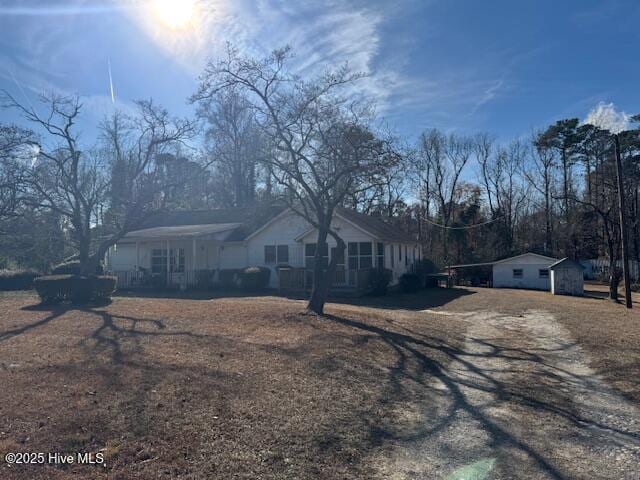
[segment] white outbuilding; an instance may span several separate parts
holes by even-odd
[[[558,261],[558,259],[534,253],[526,253],[517,256],[511,257],[494,262],[492,267],[493,285],[494,288],[516,288],[540,290],[550,290],[551,285],[550,278],[550,266]]]
[[[555,295],[567,295],[580,296],[584,295],[584,267],[579,263],[568,258],[564,258],[549,266],[551,287],[551,293]]]

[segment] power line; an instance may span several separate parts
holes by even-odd
[[[477,224],[464,226],[446,226],[432,221],[427,218],[421,218],[426,222],[437,227],[449,230],[463,230],[477,228],[482,226],[487,225],[502,219],[506,216],[504,215],[494,219],[483,222]]]

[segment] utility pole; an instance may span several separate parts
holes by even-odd
[[[618,134],[614,134],[615,152],[619,207],[622,258],[623,266],[623,272],[625,288],[625,297],[626,307],[632,309],[632,304],[630,278],[629,268],[628,247],[626,223],[626,218],[625,199],[623,185],[623,174],[619,138]]]

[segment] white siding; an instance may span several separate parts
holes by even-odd
[[[551,293],[555,295],[567,295],[582,296],[584,293],[584,275],[582,269],[575,266],[568,265],[566,268],[555,268],[551,272]]]
[[[222,246],[220,252],[220,269],[228,269],[243,268],[247,266],[247,249],[245,245],[241,244],[233,245],[228,244]]]
[[[550,290],[550,278],[541,278],[538,272],[542,269],[547,269],[555,260],[547,260],[536,255],[524,255],[505,262],[494,264],[493,269],[493,286],[497,288],[519,288],[541,290]],[[514,278],[513,269],[522,269],[522,278]]]
[[[129,270],[135,267],[136,257],[136,249],[135,244],[120,244],[115,247],[111,247],[109,257],[109,269],[114,271],[119,270]]]

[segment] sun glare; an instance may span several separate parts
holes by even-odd
[[[194,0],[154,0],[153,7],[155,14],[159,22],[172,29],[179,30],[188,28],[194,15]]]

